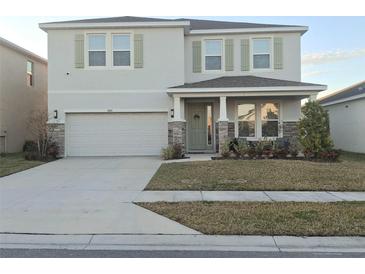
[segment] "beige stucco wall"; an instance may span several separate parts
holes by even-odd
[[[56,122],[63,123],[65,118],[64,111],[103,111],[112,110],[117,112],[121,110],[147,111],[152,110],[169,110],[172,105],[172,99],[166,94],[166,88],[184,83],[184,35],[183,28],[132,28],[134,29],[102,30],[52,30],[48,31],[49,59],[49,111],[58,110],[60,115]],[[132,69],[92,68],[78,69],[74,68],[74,44],[75,34],[90,33],[130,33],[143,34],[144,52],[144,68]],[[107,47],[111,47],[109,42]]]
[[[47,65],[38,61],[30,56],[27,56],[6,46],[0,45],[0,129],[1,135],[6,135],[6,152],[12,153],[21,151],[24,141],[32,138],[27,126],[31,112],[47,108]],[[27,59],[34,63],[34,85],[31,87],[27,87],[26,76]]]
[[[356,152],[365,153],[365,98],[352,101],[350,101],[324,107],[329,112],[330,124],[330,128],[331,136],[334,142],[335,147],[341,149],[348,151]]]
[[[301,41],[301,37],[300,33],[275,33],[271,34],[253,34],[209,35],[201,35],[187,36],[185,40],[185,82],[190,83],[225,76],[252,75],[263,77],[273,78],[286,80],[299,81],[301,80],[301,50],[300,45]],[[261,70],[241,71],[241,49],[240,44],[241,39],[251,39],[257,37],[283,37],[283,42],[284,62],[282,70],[276,70],[272,69],[268,70]],[[234,43],[234,71],[224,71],[224,53],[222,62],[223,68],[223,72],[204,72],[204,66],[202,73],[192,73],[192,41],[196,41],[198,40],[202,41],[202,60],[204,57],[204,39],[233,39]],[[224,52],[224,42],[223,44],[223,54]],[[202,62],[203,67],[204,62]]]

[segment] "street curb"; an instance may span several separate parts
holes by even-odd
[[[58,249],[81,250],[170,250],[182,250],[186,251],[190,250],[203,251],[245,251],[268,252],[358,252],[365,253],[365,237],[303,237],[281,236],[225,236],[203,235],[125,235],[118,234],[114,235],[96,235],[92,234],[80,235],[40,235],[18,234],[0,234],[0,248],[19,249]]]

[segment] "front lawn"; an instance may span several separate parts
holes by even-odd
[[[23,153],[10,153],[12,154],[8,154],[2,155],[0,157],[0,177],[6,176],[11,174],[25,170],[42,164],[45,162],[37,161],[29,161],[24,159],[24,157]]]
[[[253,190],[281,190],[324,191],[365,191],[365,163],[359,155],[345,154],[340,162],[334,163],[315,162],[298,160],[226,160],[204,161],[174,163],[162,164],[147,186],[146,190],[230,190],[234,191]]]
[[[159,202],[157,203],[139,203],[138,205],[155,212],[205,234],[220,235],[281,235],[304,236],[365,236],[365,202],[310,203],[288,202],[265,202],[197,202],[167,203]]]

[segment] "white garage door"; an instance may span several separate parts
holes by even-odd
[[[68,156],[112,156],[135,155],[159,155],[162,147],[166,147],[168,139],[167,118],[167,113],[122,113],[108,114],[96,113],[94,114],[67,114],[66,121],[66,152]]]

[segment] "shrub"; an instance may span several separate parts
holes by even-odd
[[[230,156],[231,148],[230,150],[231,145],[231,141],[229,140],[228,140],[223,143],[223,144],[220,148],[220,153],[223,158],[227,158]]]
[[[333,149],[333,143],[330,137],[329,124],[329,118],[328,113],[318,102],[312,101],[308,101],[302,109],[303,117],[299,123],[299,128],[300,142],[304,148],[304,152],[306,156],[311,157],[318,158],[321,152],[325,151],[329,151]]]
[[[175,145],[170,145],[167,147],[162,149],[161,153],[161,157],[165,160],[176,159],[181,159],[184,157],[184,153],[181,145],[177,144],[173,144]]]
[[[248,143],[247,143],[246,139],[239,139],[238,141],[237,139],[237,144],[234,144],[234,150],[237,155],[237,156],[242,158],[247,154],[249,147]]]
[[[273,141],[273,151],[272,149],[273,157],[276,158],[286,158],[289,152],[288,149],[288,144],[285,140],[281,139],[276,139],[278,140]]]
[[[59,153],[59,147],[57,143],[55,142],[53,142],[49,144],[47,148],[47,159],[56,159],[58,157]]]
[[[161,155],[161,157],[165,160],[175,159],[173,158],[174,156],[174,151],[173,146],[169,145],[168,147],[164,148],[162,148]]]
[[[297,143],[296,138],[295,140],[294,138],[290,140],[289,147],[289,154],[293,157],[297,157],[297,156],[299,152],[298,144]]]
[[[258,141],[255,146],[255,150],[256,154],[259,158],[263,155],[264,147],[264,143],[262,141]]]
[[[327,150],[329,151],[324,151],[320,152],[319,157],[321,159],[327,161],[337,161],[340,155],[340,151],[338,150]]]

